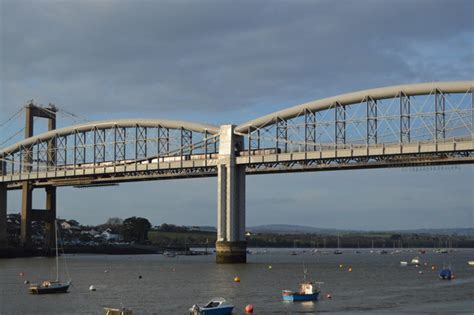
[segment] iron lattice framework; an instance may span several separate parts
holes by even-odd
[[[250,122],[237,127],[237,131],[246,136],[249,150],[267,149],[275,148],[275,153],[289,153],[296,152],[334,150],[354,147],[427,142],[440,143],[472,138],[472,93],[470,88],[458,93],[447,93],[437,88],[429,90],[424,94],[410,95],[402,90],[397,92],[393,97],[378,98],[369,94],[360,98],[360,101],[344,104],[337,100],[320,109],[303,108],[297,113],[287,118],[279,112],[273,123],[262,121]]]
[[[253,120],[235,127],[235,133],[244,138],[244,148],[239,148],[237,163],[246,164],[248,173],[281,172],[333,169],[348,167],[399,167],[405,165],[417,165],[473,162],[473,99],[472,92],[474,81],[438,82],[382,88],[351,93],[320,100],[297,106]],[[97,181],[144,180],[151,178],[168,178],[206,176],[214,176],[218,157],[219,127],[178,121],[127,120],[116,122],[99,122],[65,128],[26,139],[0,151],[2,182],[19,183],[23,180],[54,178],[63,180],[91,176]]]
[[[87,128],[73,129],[66,133],[58,133],[46,139],[39,137],[34,142],[20,145],[14,150],[3,156],[3,175],[14,174],[54,172],[66,172],[70,170],[94,170],[98,168],[136,165],[155,164],[210,158],[217,153],[219,142],[214,130],[211,134],[206,128],[199,132],[185,127],[173,128],[161,125],[152,126],[148,123],[143,126],[139,123],[123,126],[119,123],[104,127],[99,124],[92,124]]]

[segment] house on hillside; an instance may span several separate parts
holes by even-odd
[[[107,228],[107,229],[100,234],[100,235],[105,241],[110,242],[118,242],[123,240],[122,236],[118,234],[113,234],[111,229]]]

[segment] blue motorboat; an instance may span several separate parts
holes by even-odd
[[[439,276],[441,279],[446,280],[450,280],[454,278],[454,274],[452,272],[450,268],[443,268],[440,273]]]
[[[313,288],[313,284],[310,282],[306,282],[301,284],[301,289],[299,292],[295,292],[290,290],[283,290],[282,293],[282,297],[284,301],[314,301],[318,300],[318,299],[320,292],[319,290],[314,290]]]
[[[193,305],[190,309],[190,315],[231,315],[234,306],[227,302],[222,298],[216,298],[209,301],[205,306]]]
[[[304,276],[303,281],[300,285],[300,290],[296,292],[289,290],[282,290],[282,297],[284,301],[317,301],[320,293],[320,286],[324,282],[313,282],[307,280],[307,270],[308,269],[304,268]],[[314,288],[314,284],[317,284],[318,288]]]

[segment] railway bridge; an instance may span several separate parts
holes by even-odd
[[[124,119],[92,122],[56,129],[56,107],[42,107],[31,103],[25,106],[25,139],[0,150],[0,246],[6,244],[7,191],[22,190],[21,223],[21,243],[26,247],[31,246],[31,221],[45,221],[47,230],[51,232],[56,213],[56,188],[65,186],[86,187],[109,185],[124,182],[216,176],[218,181],[216,262],[221,263],[246,262],[245,219],[245,175],[276,173],[401,167],[474,163],[473,100],[474,81],[453,81],[400,85],[364,90],[322,99],[295,106],[237,125],[232,124],[219,126],[183,121],[156,119]],[[32,209],[32,193],[33,189],[44,189],[46,194],[45,209]],[[34,117],[47,118],[49,131],[37,135],[33,133]]]

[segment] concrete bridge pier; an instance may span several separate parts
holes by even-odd
[[[225,125],[220,127],[220,137],[218,167],[218,212],[216,252],[216,263],[246,263],[246,250],[247,246],[245,238],[245,166],[238,166],[236,163],[236,151],[243,149],[243,137],[234,134],[235,125]]]
[[[45,246],[50,250],[55,246],[54,233],[54,225],[56,217],[56,187],[50,186],[46,187],[46,202],[45,209],[33,209],[32,205],[33,197],[32,195],[33,191],[33,187],[27,182],[23,184],[22,193],[21,224],[21,243],[23,247],[31,247],[32,243],[31,237],[32,221],[41,221],[45,223]]]
[[[6,247],[7,245],[7,189],[6,184],[0,184],[0,248]]]
[[[0,184],[0,248],[6,247],[7,245],[7,185],[5,184]],[[4,175],[5,164],[4,160],[0,160],[0,175]]]
[[[31,247],[31,224],[32,218],[31,220],[32,212],[32,196],[33,188],[29,182],[24,182],[22,186],[22,198],[21,213],[20,236],[20,242],[23,247]]]
[[[29,247],[32,245],[31,238],[31,227],[32,221],[40,221],[45,222],[46,237],[45,244],[50,250],[54,245],[54,224],[56,217],[56,187],[50,186],[46,187],[46,209],[38,210],[32,208],[33,200],[33,185],[27,181],[23,183],[22,190],[21,225],[21,236],[20,241],[23,247]],[[51,104],[48,108],[42,108],[35,105],[32,102],[25,106],[25,138],[29,138],[33,136],[34,122],[34,117],[44,118],[48,120],[48,131],[56,129],[56,110],[55,106]],[[56,159],[55,149],[56,145],[55,140],[48,143],[47,166],[54,166]],[[25,154],[23,171],[31,171],[33,161],[32,154]],[[31,150],[29,147],[27,150]]]

